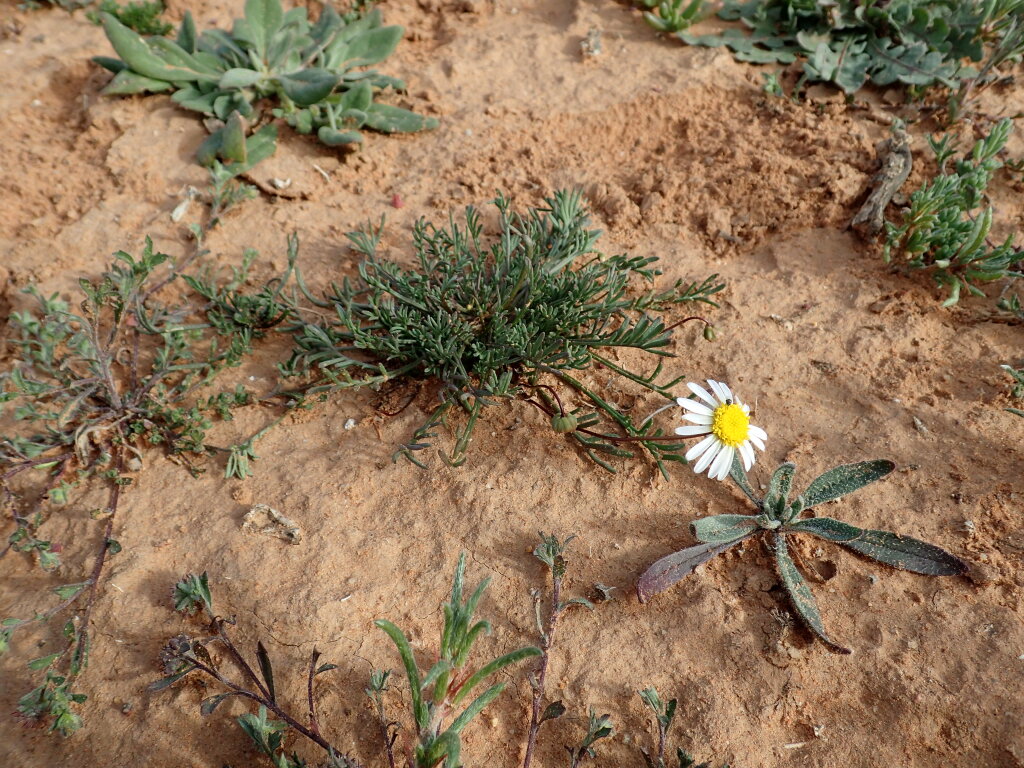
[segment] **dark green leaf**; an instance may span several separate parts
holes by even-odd
[[[781,513],[788,499],[796,466],[792,463],[788,462],[779,466],[773,474],[764,501],[766,512],[776,517]]]
[[[28,668],[35,671],[45,669],[50,666],[53,662],[61,656],[60,652],[52,654],[34,659],[28,662]]]
[[[175,87],[172,83],[143,76],[129,69],[122,69],[101,92],[105,95],[129,95],[147,92],[154,93],[171,90]]]
[[[830,639],[826,632],[814,597],[808,585],[801,575],[789,554],[785,536],[777,534],[773,536],[772,544],[775,553],[778,572],[795,610],[805,625],[829,647],[839,653],[848,654],[850,650],[839,645]]]
[[[54,593],[58,595],[63,600],[68,600],[79,594],[83,590],[91,584],[90,580],[83,582],[59,586],[53,589]]]
[[[147,688],[150,692],[156,692],[165,689],[193,671],[194,671],[195,667],[191,667],[183,671],[167,676],[148,685]]]
[[[884,477],[895,469],[895,464],[887,460],[874,460],[836,467],[824,473],[813,481],[803,495],[806,509],[840,498]]]
[[[200,707],[201,716],[211,715],[219,705],[225,700],[230,697],[238,694],[234,692],[230,692],[211,696],[202,700]]]
[[[551,703],[546,707],[539,720],[539,723],[559,718],[567,711],[565,706],[560,700]]]
[[[257,658],[259,666],[269,694],[270,701],[276,703],[276,696],[272,664],[270,660],[269,655],[261,640],[257,642]]]
[[[834,542],[842,542],[857,538],[863,533],[862,529],[834,519],[824,517],[822,518],[814,518],[797,521],[787,526],[784,531],[788,532],[809,533]]]
[[[838,542],[843,546],[898,569],[931,576],[960,575],[966,573],[969,567],[966,562],[939,547],[913,538],[879,530],[864,530],[858,538]]]

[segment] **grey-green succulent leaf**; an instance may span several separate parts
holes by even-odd
[[[884,477],[895,469],[895,464],[888,460],[874,460],[839,466],[824,473],[813,481],[803,495],[805,504],[805,508],[809,509],[821,504],[840,498]]]
[[[908,536],[877,530],[863,530],[856,539],[839,541],[841,545],[861,554],[898,569],[931,576],[963,575],[970,568],[966,562],[939,547]]]
[[[814,634],[837,653],[848,654],[850,650],[834,642],[827,634],[815,599],[809,586],[803,578],[789,554],[785,536],[777,533],[772,540],[772,547],[774,551],[778,573],[789,596],[791,603],[802,621]]]
[[[699,519],[690,523],[691,532],[698,541],[707,544],[722,544],[734,542],[750,534],[758,528],[756,516],[732,514],[724,514]]]
[[[405,109],[385,104],[374,103],[366,111],[365,126],[384,133],[413,132],[436,128],[438,124],[437,118],[423,116]]]

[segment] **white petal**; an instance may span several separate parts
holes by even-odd
[[[747,472],[755,464],[755,455],[749,441],[745,441],[739,445],[739,451],[744,463],[744,468]]]
[[[675,428],[675,434],[683,436],[690,436],[707,435],[710,431],[707,425],[698,425],[690,426],[684,426]]]
[[[687,387],[695,394],[714,409],[718,404],[709,392],[698,384],[692,382],[687,384]]]
[[[685,455],[686,462],[690,462],[703,453],[714,444],[717,440],[716,436],[711,435],[696,444],[689,449]]]
[[[704,414],[710,416],[713,412],[712,408],[710,408],[702,403],[689,399],[681,399],[676,402],[684,409],[692,412]]]
[[[701,474],[721,452],[726,447],[722,443],[715,438],[714,443],[700,458],[694,466],[694,473]]]
[[[718,399],[720,403],[724,404],[728,398],[724,385],[714,380],[709,379],[708,383],[714,393]]]
[[[720,480],[724,480],[728,475],[732,462],[735,451],[733,447],[725,446],[715,459],[709,470],[709,477]]]
[[[759,437],[751,433],[749,436],[749,441],[763,452],[765,450],[764,443]]]
[[[767,433],[762,429],[753,425],[749,425],[749,433],[752,437],[757,436],[762,442],[768,439]]]
[[[692,423],[710,426],[713,422],[711,415],[697,414],[684,414],[683,419]]]
[[[747,416],[749,416],[750,410],[749,406],[745,404],[741,403],[737,401],[737,403],[742,409]]]
[[[725,394],[728,399],[736,403],[736,399],[730,388],[727,384],[723,382],[719,382],[719,386],[721,387]]]

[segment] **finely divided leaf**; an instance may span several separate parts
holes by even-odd
[[[837,542],[845,547],[898,569],[931,576],[960,575],[966,573],[969,567],[966,562],[939,547],[911,537],[878,530],[864,530],[858,538]]]
[[[896,464],[887,460],[875,460],[836,467],[824,473],[813,481],[803,495],[806,509],[840,498],[886,476],[894,470]]]
[[[808,585],[801,575],[789,554],[785,536],[777,534],[773,537],[772,547],[775,553],[777,569],[794,608],[805,625],[820,639],[833,650],[839,653],[848,654],[850,650],[833,642],[826,633],[815,599]]]

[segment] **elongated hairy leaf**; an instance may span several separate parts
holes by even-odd
[[[836,467],[824,473],[813,481],[803,495],[806,509],[840,498],[884,477],[895,469],[895,464],[888,460],[873,460]]]
[[[721,544],[733,542],[749,534],[758,527],[755,516],[747,515],[728,514],[701,518],[690,523],[691,532],[698,541],[708,544]]]
[[[966,573],[969,567],[966,562],[939,547],[908,536],[877,530],[864,530],[859,537],[852,540],[838,541],[841,545],[866,556],[898,569],[931,576],[960,575]]]
[[[744,540],[753,534],[748,534],[742,538],[725,544],[702,544],[681,550],[660,559],[650,566],[637,582],[637,594],[640,602],[645,602],[650,597],[667,589],[692,572],[696,567]]]
[[[814,597],[808,584],[803,578],[789,554],[785,536],[777,533],[773,538],[772,545],[775,554],[778,573],[796,611],[803,623],[821,640],[833,650],[839,653],[848,654],[850,650],[833,642],[826,632]]]
[[[856,538],[864,532],[862,529],[834,519],[825,517],[801,520],[787,526],[783,531],[788,532],[798,532],[811,534],[835,542],[845,542]]]

